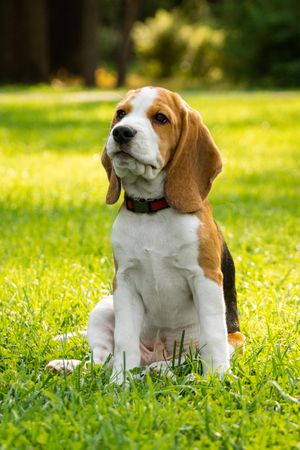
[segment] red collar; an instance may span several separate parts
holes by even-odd
[[[141,199],[137,200],[130,197],[125,194],[124,199],[125,197],[125,204],[127,209],[135,213],[154,213],[159,211],[160,210],[170,207],[165,198],[162,198],[154,200],[147,200]]]

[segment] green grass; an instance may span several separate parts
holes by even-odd
[[[247,352],[233,360],[233,371],[221,381],[214,377],[203,381],[199,375],[192,382],[187,376],[193,365],[176,369],[176,381],[159,376],[132,382],[130,389],[108,385],[109,368],[89,367],[86,373],[81,369],[69,376],[51,376],[43,369],[49,360],[65,357],[86,360],[88,352],[87,342],[78,338],[64,345],[52,339],[57,333],[86,328],[89,312],[101,296],[111,289],[113,266],[109,233],[118,208],[105,206],[106,177],[100,165],[99,154],[108,131],[114,105],[106,94],[101,102],[93,90],[81,95],[73,90],[57,91],[41,87],[33,89],[1,89],[0,94],[0,336],[1,341],[0,376],[0,448],[5,449],[197,449],[299,449],[299,278],[299,222],[300,212],[299,191],[300,93],[209,94],[185,92],[184,98],[201,112],[223,154],[224,170],[215,183],[211,196],[215,217],[221,225],[237,265],[237,283],[242,332],[247,336]]]

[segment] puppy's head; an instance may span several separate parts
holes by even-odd
[[[107,203],[112,204],[118,200],[121,188],[120,178],[129,177],[134,178],[141,177],[150,182],[157,177],[162,170],[166,170],[165,195],[170,205],[182,212],[194,212],[200,209],[202,202],[209,193],[213,179],[221,170],[222,165],[220,154],[198,112],[189,107],[179,95],[162,88],[147,87],[142,89],[128,92],[124,100],[117,105],[110,132],[102,157],[102,162],[107,172],[110,183],[106,199]]]

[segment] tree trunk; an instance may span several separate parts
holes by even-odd
[[[131,41],[130,37],[130,33],[134,22],[138,16],[141,7],[144,0],[124,0],[124,7],[122,28],[121,37],[121,42],[120,49],[117,62],[117,87],[124,86],[126,77],[126,72],[130,54],[130,45]]]
[[[38,81],[48,81],[49,77],[49,54],[48,31],[48,13],[45,0],[27,0],[28,4],[28,59],[31,80],[35,79]]]
[[[0,0],[0,50],[1,54],[0,73],[0,80],[3,82],[31,82],[48,81],[49,73],[49,61],[47,23],[47,8],[45,0],[41,0],[37,1],[33,0]]]
[[[95,85],[95,72],[97,65],[97,37],[98,15],[98,0],[84,0],[82,6],[82,19],[81,42],[81,61],[82,67],[81,71],[87,86],[91,86]]]
[[[0,0],[0,64],[0,81],[5,82],[12,81],[11,79],[13,76],[15,71],[14,62],[14,37],[13,26],[14,10],[14,6],[12,1]]]
[[[82,69],[81,44],[82,14],[82,6],[83,0],[48,0],[49,18],[49,33],[50,55],[50,65],[52,74],[56,74],[62,69],[66,74],[77,75],[82,75],[81,70]]]

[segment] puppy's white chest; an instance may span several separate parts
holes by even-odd
[[[118,268],[118,276],[126,276],[135,290],[141,297],[145,307],[146,319],[150,325],[161,327],[175,327],[194,322],[196,313],[189,284],[189,279],[199,272],[200,268],[198,264],[198,230],[201,223],[195,215],[181,214],[172,209],[168,209],[152,215],[136,214],[123,209],[115,221],[113,228],[112,240],[114,252]]]

